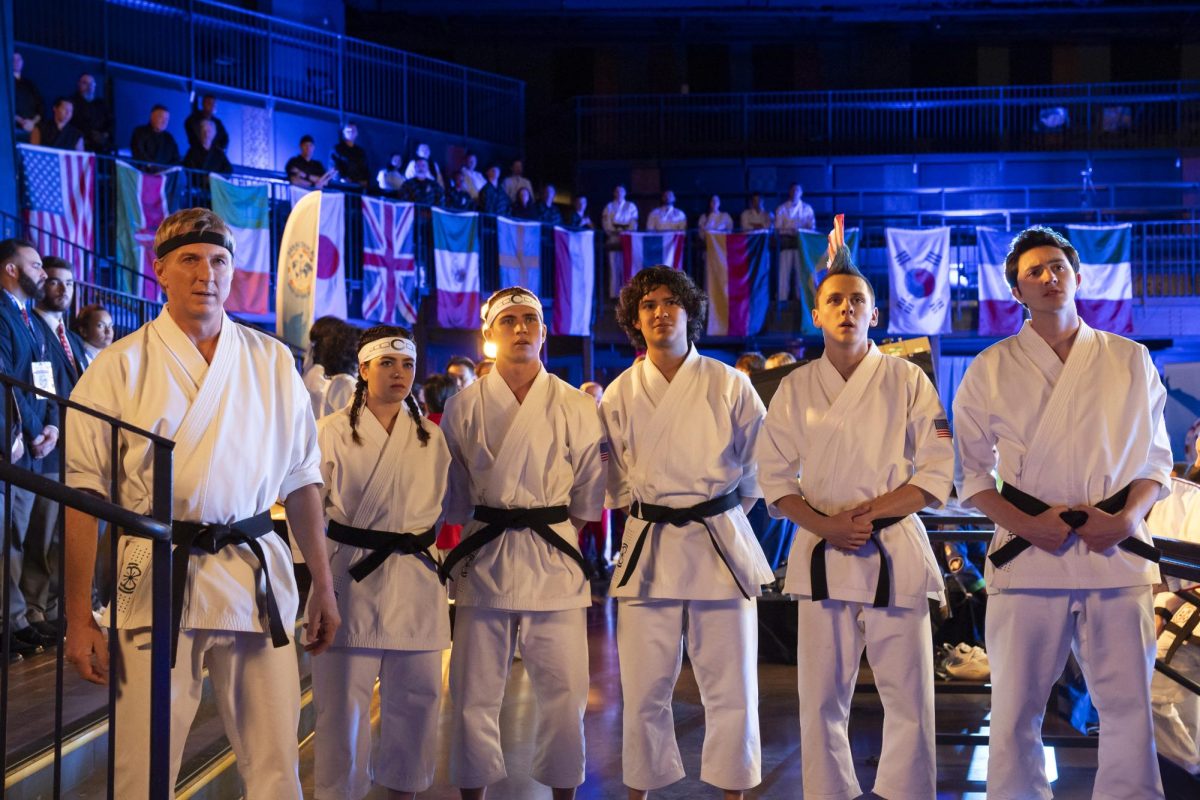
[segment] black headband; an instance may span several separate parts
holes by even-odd
[[[223,247],[232,255],[234,254],[234,243],[233,239],[212,231],[191,231],[173,237],[159,244],[155,251],[157,258],[161,259],[174,250],[187,245],[200,243],[211,244]]]

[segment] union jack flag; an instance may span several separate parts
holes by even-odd
[[[395,325],[399,324],[414,325],[417,318],[417,301],[419,282],[414,256],[413,237],[414,207],[412,203],[399,203],[376,198],[363,197],[363,289],[362,316],[366,320]]]
[[[93,208],[95,196],[95,155],[21,144],[18,148],[22,172],[21,201],[30,230],[30,236],[41,255],[58,255],[80,268],[85,263],[85,252],[93,248]]]

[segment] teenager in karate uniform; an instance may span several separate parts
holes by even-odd
[[[1080,282],[1078,254],[1066,239],[1046,228],[1033,227],[1016,236],[1004,265],[1013,296],[1031,312],[1020,332],[983,351],[967,370],[955,399],[955,431],[962,469],[958,492],[965,505],[977,508],[997,524],[985,571],[989,594],[986,634],[993,683],[987,794],[990,800],[1050,798],[1040,733],[1048,695],[1073,649],[1102,722],[1093,797],[1125,800],[1162,797],[1154,744],[1149,691],[1155,647],[1151,586],[1160,580],[1144,519],[1151,506],[1167,493],[1172,462],[1163,416],[1166,393],[1145,347],[1122,337],[1092,329],[1076,314],[1075,295]]]
[[[824,335],[824,355],[786,375],[772,399],[757,451],[762,488],[773,516],[785,516],[799,526],[790,553],[785,591],[798,596],[798,660],[803,788],[805,797],[847,800],[860,796],[847,730],[851,700],[864,647],[884,710],[882,752],[872,793],[888,800],[932,800],[936,787],[932,639],[928,599],[941,599],[942,577],[917,511],[945,503],[952,486],[954,458],[948,423],[933,385],[917,365],[879,352],[867,333],[879,321],[873,289],[840,245],[817,292],[811,318]]]
[[[318,426],[328,531],[329,558],[342,624],[329,652],[313,662],[313,692],[316,715],[315,756],[315,797],[319,800],[359,800],[370,791],[372,780],[389,791],[391,800],[409,800],[432,785],[436,763],[437,722],[442,681],[442,650],[450,646],[448,603],[432,553],[446,488],[450,457],[439,428],[421,416],[411,389],[415,375],[416,347],[409,330],[380,325],[362,333],[358,343],[359,374],[352,403],[322,419]],[[379,680],[381,716],[378,758],[372,758],[371,706],[375,680]]]
[[[116,796],[128,800],[148,796],[150,647],[172,649],[171,779],[174,784],[188,731],[201,700],[204,672],[207,668],[218,708],[250,800],[301,798],[296,734],[301,706],[297,657],[290,638],[299,599],[288,546],[274,531],[268,509],[281,498],[292,530],[312,573],[306,649],[320,654],[334,638],[339,621],[328,562],[323,555],[319,454],[310,400],[288,350],[272,337],[232,322],[221,308],[230,291],[234,252],[232,233],[221,219],[206,209],[187,209],[165,219],[156,233],[154,270],[168,301],[159,317],[104,350],[76,384],[72,400],[173,440],[173,588],[177,591],[176,641],[151,641],[150,547],[147,541],[123,536],[119,544],[117,636]],[[68,622],[65,654],[85,679],[105,684],[110,674],[107,643],[91,614],[92,580],[96,555],[96,520],[69,509],[66,522]],[[83,414],[68,415],[67,484],[108,498],[112,454],[109,425]],[[153,480],[150,443],[142,437],[122,432],[118,472],[121,505],[143,515],[151,512]]]
[[[553,788],[555,800],[571,799],[584,778],[583,718],[589,685],[585,612],[592,600],[577,542],[578,527],[600,518],[606,486],[601,430],[593,398],[545,371],[538,356],[546,336],[541,304],[534,294],[519,287],[496,292],[483,307],[483,336],[497,347],[496,368],[449,399],[441,425],[452,456],[447,521],[465,524],[461,541],[443,564],[456,604],[454,643],[451,654],[449,688],[454,708],[450,759],[451,779],[466,800],[484,797],[487,786],[506,776],[498,718],[515,646],[519,647],[536,698],[538,715],[532,771],[534,779]]]
[[[618,599],[617,632],[624,705],[622,755],[624,781],[633,800],[685,777],[676,740],[670,702],[686,645],[705,708],[705,734],[700,777],[732,799],[761,782],[757,671],[758,640],[756,598],[773,576],[744,512],[760,497],[753,454],[765,408],[745,375],[720,362],[700,355],[693,344],[703,329],[707,299],[686,274],[661,265],[641,270],[622,290],[616,318],[635,346],[648,356],[616,378],[601,401],[601,414],[612,449],[606,504],[630,513],[610,594]]]

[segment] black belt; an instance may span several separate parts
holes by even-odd
[[[750,596],[742,585],[718,543],[716,536],[708,524],[707,518],[722,514],[741,503],[736,491],[686,508],[680,509],[634,501],[630,509],[631,516],[646,522],[632,550],[618,588],[623,587],[629,580],[638,562],[649,531],[654,524],[665,524],[680,527],[692,523],[702,524],[708,533],[712,546],[721,561],[729,571],[742,596],[750,600]]]
[[[1163,658],[1163,662],[1169,664],[1180,647],[1185,643],[1189,642],[1200,645],[1200,637],[1196,633],[1197,628],[1200,627],[1200,593],[1195,590],[1185,590],[1174,593],[1194,608],[1187,621],[1182,625],[1178,625],[1173,622],[1173,618],[1164,620],[1163,632],[1169,632],[1174,634],[1174,639]]]
[[[1031,516],[1036,516],[1046,511],[1051,506],[1005,482],[1001,489],[1002,497],[1019,510]],[[1012,538],[988,556],[994,567],[1001,568],[1030,547],[1031,543],[1015,533]],[[1131,553],[1156,563],[1160,560],[1161,554],[1157,548],[1135,537],[1129,537],[1119,543],[1119,547]],[[1110,514],[1114,514],[1122,510],[1127,502],[1130,486],[1127,485],[1117,493],[1095,504],[1096,508]],[[1068,510],[1060,514],[1061,518],[1074,530],[1087,523],[1087,512],[1082,510]]]
[[[262,567],[265,586],[265,610],[274,647],[285,647],[290,641],[281,617],[272,588],[266,556],[257,539],[275,531],[269,510],[256,515],[230,524],[217,524],[177,521],[172,524],[172,542],[176,547],[172,554],[172,633],[171,666],[174,668],[188,573],[188,564],[194,547],[214,555],[227,546],[246,543]]]
[[[523,509],[505,509],[475,505],[473,519],[484,522],[485,526],[462,540],[448,555],[442,565],[440,575],[443,583],[449,578],[453,568],[457,563],[498,538],[510,529],[530,529],[549,544],[566,555],[580,567],[586,578],[591,579],[591,570],[578,550],[556,533],[550,526],[570,520],[568,506],[559,506]]]
[[[349,569],[349,574],[356,582],[360,582],[383,564],[386,559],[393,554],[414,555],[425,560],[435,571],[438,567],[426,551],[436,542],[437,531],[435,527],[422,534],[385,532],[351,527],[330,519],[327,534],[329,539],[339,543],[374,551],[361,559]]]
[[[876,608],[888,607],[890,601],[890,569],[886,553],[878,534],[881,530],[901,522],[905,517],[888,517],[873,519],[870,540],[876,545],[879,556],[879,572],[872,606]],[[821,537],[813,548],[810,565],[810,584],[811,600],[815,602],[829,599],[826,566],[827,541]],[[814,513],[827,517],[828,515],[813,508]]]

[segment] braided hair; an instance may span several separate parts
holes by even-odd
[[[352,438],[355,444],[362,445],[362,440],[356,428],[365,404],[368,385],[359,370],[353,400],[350,407],[350,423]],[[402,327],[381,325],[366,329],[359,337],[358,350],[374,341],[387,338],[402,338],[413,341],[412,332]],[[417,435],[422,447],[426,446],[430,438],[430,434],[423,424],[421,412],[411,390],[405,399],[410,417],[417,426]]]

